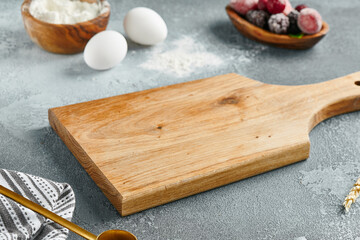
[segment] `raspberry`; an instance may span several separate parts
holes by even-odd
[[[307,34],[314,34],[320,31],[322,27],[322,20],[321,16],[315,9],[309,8],[304,8],[306,9],[302,9],[299,15],[298,20],[298,26],[302,32],[303,32]]]
[[[258,5],[258,9],[261,10],[267,11],[267,5],[266,7],[267,3],[268,0],[259,0]]]
[[[258,0],[231,0],[229,4],[232,8],[240,14],[242,15],[246,15],[246,13],[250,10],[257,10]]]
[[[270,14],[274,14],[281,13],[283,12],[286,6],[286,0],[268,0],[267,3],[267,8]]]
[[[288,15],[293,9],[290,2],[288,1],[290,0],[286,0],[286,4],[285,8],[283,12],[285,15]]]
[[[251,10],[247,12],[246,17],[248,21],[257,26],[261,28],[266,28],[267,26],[267,22],[269,18],[269,14],[266,12],[262,10]]]
[[[301,4],[297,6],[296,7],[295,9],[299,12],[301,12],[302,9],[307,8],[308,8],[305,4]]]
[[[283,13],[279,13],[277,14],[271,15],[271,17],[269,19],[268,23],[270,31],[278,34],[282,34],[286,33],[289,26],[289,18],[285,15]]]
[[[298,11],[294,10],[287,15],[289,19],[289,23],[288,32],[290,34],[299,34],[301,31],[298,26],[297,24],[299,13]]]

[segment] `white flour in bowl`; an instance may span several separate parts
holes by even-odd
[[[67,0],[32,0],[29,10],[31,15],[40,20],[46,22],[56,24],[73,24],[90,20],[95,18],[102,13],[102,11],[107,3],[106,1],[102,2],[91,3],[79,1]]]

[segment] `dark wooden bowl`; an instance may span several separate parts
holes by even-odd
[[[29,11],[31,0],[24,0],[21,9],[22,16],[25,28],[32,41],[44,49],[50,52],[64,54],[72,54],[80,52],[84,50],[86,44],[90,39],[93,36],[97,33],[105,30],[107,26],[110,14],[110,6],[106,7],[106,11],[94,19],[84,22],[73,24],[53,24],[41,21],[32,16]]]
[[[229,6],[227,6],[226,11],[229,17],[234,25],[238,30],[241,33],[248,38],[263,43],[271,45],[276,47],[292,49],[307,49],[312,47],[316,44],[326,35],[329,30],[329,25],[325,22],[323,23],[321,31],[315,34],[311,35],[305,35],[301,38],[296,38],[283,34],[278,34],[272,33],[268,31],[258,27],[252,24],[245,19],[240,16]]]

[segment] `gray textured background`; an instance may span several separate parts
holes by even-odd
[[[360,1],[314,0],[304,1],[319,11],[330,26],[330,33],[313,50],[297,51],[272,48],[246,39],[239,34],[229,21],[224,9],[226,0],[189,1],[120,1],[110,0],[112,12],[109,28],[123,33],[122,20],[128,10],[138,6],[147,6],[157,11],[167,23],[170,34],[165,42],[155,47],[141,47],[129,42],[129,52],[122,64],[109,71],[97,72],[90,69],[83,63],[82,54],[65,56],[48,53],[35,46],[28,37],[23,27],[20,12],[21,1],[0,1],[0,167],[22,171],[54,180],[71,184],[76,194],[77,205],[73,221],[95,233],[114,228],[125,229],[132,232],[140,239],[293,239],[301,237],[309,239],[360,239],[360,205],[355,204],[348,215],[343,214],[341,203],[360,173],[360,112],[335,117],[320,124],[310,133],[311,153],[308,160],[216,189],[123,218],[116,211],[47,123],[47,108],[131,92],[233,72],[268,83],[291,85],[322,82],[360,70],[360,28],[359,19]],[[174,49],[174,41],[185,37],[193,39],[200,50],[206,50],[222,60],[222,64],[194,69],[191,74],[179,76],[171,73],[144,69],[140,65],[149,59],[155,51],[164,51]],[[81,239],[72,233],[68,239]],[[295,6],[299,1],[292,1]]]

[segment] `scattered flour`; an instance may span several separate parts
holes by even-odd
[[[214,54],[210,52],[208,52],[204,46],[197,42],[193,38],[186,36],[173,42],[170,44],[174,47],[169,50],[165,50],[164,47],[157,48],[150,54],[150,58],[140,66],[145,69],[150,70],[160,71],[167,74],[174,75],[180,77],[184,77],[189,75],[199,69],[203,70],[204,68],[217,67],[223,64],[223,60]]]
[[[349,190],[354,182],[354,178],[351,176],[352,174],[351,170],[355,170],[358,169],[358,166],[349,164],[342,166],[330,167],[319,169],[315,169],[311,171],[300,171],[301,175],[303,173],[302,184],[314,192],[319,195],[323,194],[335,196],[339,201],[340,206],[343,201]]]

